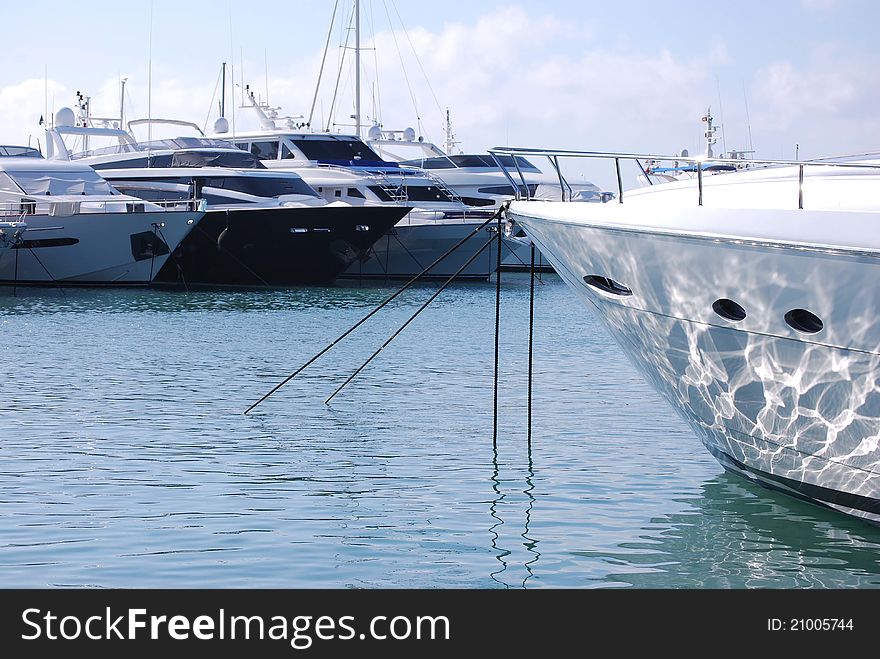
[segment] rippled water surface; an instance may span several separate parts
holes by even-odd
[[[687,427],[641,379],[599,324],[554,275],[537,286],[533,434],[529,451],[526,430],[528,277],[507,274],[504,285],[499,437],[492,450],[494,284],[461,284],[448,290],[327,407],[323,401],[432,293],[430,285],[407,293],[246,417],[242,411],[380,302],[393,288],[352,286],[275,291],[197,292],[82,290],[0,290],[3,368],[0,416],[0,583],[3,587],[85,586],[118,587],[880,587],[880,529],[754,486],[722,471]]]

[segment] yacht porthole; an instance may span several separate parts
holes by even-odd
[[[785,314],[784,318],[787,324],[795,330],[801,333],[810,334],[815,334],[822,330],[824,326],[823,322],[819,317],[807,310],[803,309],[793,309]]]
[[[588,285],[605,293],[623,297],[633,295],[632,290],[620,283],[610,278],[597,275],[588,275],[583,277],[584,282]]]
[[[715,301],[712,305],[714,312],[721,317],[727,320],[735,322],[743,320],[747,315],[743,307],[733,300],[725,298],[722,298]]]

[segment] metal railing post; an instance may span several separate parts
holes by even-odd
[[[557,155],[548,158],[555,169],[559,180],[560,186],[561,196],[561,200],[565,202],[565,184],[561,172]],[[569,195],[569,200],[571,200],[571,192]]]
[[[703,205],[703,178],[702,161],[697,161],[698,187],[698,205],[701,206]]]
[[[615,163],[616,171],[618,186],[618,199],[620,204],[624,203],[623,202],[623,189],[619,158],[615,158]]]
[[[490,151],[490,153],[498,166],[501,170],[509,182],[514,193],[514,198],[519,201],[520,198],[519,189],[515,181],[506,168],[501,162],[499,158],[495,154]]]
[[[512,159],[519,176],[522,183],[523,189],[527,200],[531,200],[531,193],[526,182],[523,174],[517,160],[517,156],[515,154]]]
[[[798,208],[803,210],[803,194],[804,172],[804,166],[802,163],[799,167],[799,178],[798,201]]]

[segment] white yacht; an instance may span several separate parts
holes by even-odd
[[[355,262],[344,274],[349,277],[382,278],[409,278],[418,274],[486,220],[488,214],[475,212],[439,179],[420,169],[384,160],[356,135],[309,131],[287,118],[278,117],[276,108],[269,108],[258,103],[250,92],[248,97],[252,108],[259,118],[261,130],[245,132],[216,131],[212,137],[228,140],[257,157],[271,171],[294,171],[328,201],[341,201],[355,205],[386,205],[407,206],[412,209],[385,237],[373,246],[371,259]],[[492,234],[485,230],[428,272],[426,276],[443,279],[453,274],[492,238]],[[495,258],[489,249],[472,263],[458,276],[463,278],[487,279],[495,268]],[[228,123],[222,121],[219,126],[228,129]]]
[[[615,201],[597,204],[520,200],[511,203],[508,217],[524,228],[562,277],[597,314],[645,377],[689,423],[709,451],[727,468],[761,484],[876,523],[880,521],[880,289],[873,283],[880,274],[880,198],[880,164],[873,162],[749,162],[752,168],[703,177],[701,159],[679,159],[696,166],[697,177],[626,191],[620,186]],[[658,159],[654,156],[542,151],[499,148],[496,153],[508,155],[606,158],[610,161]]]
[[[469,206],[493,211],[518,194],[532,198],[556,199],[560,197],[560,180],[552,159],[547,166],[552,174],[547,174],[526,157],[501,154],[455,153],[451,147],[457,143],[448,138],[445,151],[433,143],[416,136],[414,129],[386,130],[374,124],[368,132],[366,143],[386,160],[397,162],[402,166],[424,169],[441,180]],[[601,190],[590,182],[575,183],[563,181],[571,197],[581,201],[600,201]],[[517,185],[511,184],[511,175]]]
[[[367,144],[385,159],[398,162],[403,167],[414,167],[423,169],[440,179],[472,209],[471,213],[490,215],[498,210],[502,204],[518,195],[536,199],[555,199],[560,197],[560,185],[565,185],[568,198],[580,201],[601,201],[602,191],[590,182],[572,183],[560,177],[558,162],[550,159],[546,166],[553,174],[547,174],[526,157],[500,154],[454,153],[456,145],[447,111],[447,137],[444,149],[416,135],[412,127],[401,130],[386,130],[375,124],[367,133]],[[531,262],[530,242],[522,235],[510,237],[521,239],[519,245],[510,241],[502,262],[502,268],[506,270],[528,270]],[[544,271],[553,271],[539,251],[536,254],[536,269]]]
[[[204,199],[206,212],[156,277],[157,283],[175,286],[280,286],[330,283],[353,262],[368,258],[370,248],[410,209],[406,207],[362,207],[323,199],[294,172],[268,171],[256,158],[225,141],[186,137],[139,143],[122,128],[89,126],[88,114],[81,108],[79,126],[60,125],[47,129],[47,149],[51,156],[92,165],[119,191],[144,200],[178,204],[192,198]],[[65,138],[84,148],[103,140],[112,142],[111,146],[77,151],[69,149]],[[196,126],[166,119],[165,124]]]
[[[90,167],[80,164],[45,160],[41,157],[22,157],[18,156],[0,157],[0,208],[4,215],[14,214],[26,223],[11,246],[15,258],[0,258],[0,284],[147,285],[151,283],[172,252],[190,231],[203,212],[186,203],[183,208],[172,210],[120,193]]]

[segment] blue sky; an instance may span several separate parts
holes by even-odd
[[[442,110],[449,107],[457,136],[466,150],[481,150],[498,144],[667,153],[702,149],[700,117],[708,104],[723,127],[726,148],[747,148],[750,134],[758,156],[794,158],[797,143],[802,157],[880,150],[880,52],[874,32],[880,21],[880,3],[858,0],[740,0],[736,2],[595,2],[552,0],[539,3],[447,0],[439,4],[399,0],[362,0],[363,45],[377,48],[363,54],[363,103],[366,114],[392,129],[412,125],[432,141],[442,142]],[[118,77],[127,75],[129,117],[148,114],[147,71],[152,49],[152,114],[210,124],[216,112],[212,102],[221,60],[234,60],[238,80],[243,66],[245,81],[265,97],[267,60],[269,101],[289,114],[308,113],[334,0],[275,2],[137,0],[87,3],[2,2],[5,61],[0,73],[0,142],[24,143],[41,135],[35,123],[45,106],[73,105],[75,89],[91,94],[94,114],[114,114],[118,106]],[[326,120],[340,51],[341,27],[335,29],[317,113]],[[353,108],[350,62],[344,68],[337,116],[345,117]],[[339,0],[339,15],[349,15],[352,0]],[[237,110],[239,126],[248,128],[249,113]]]

